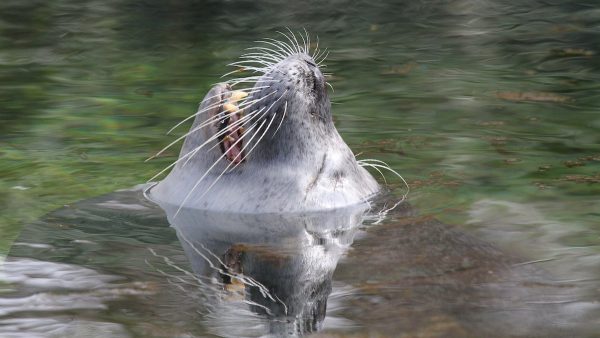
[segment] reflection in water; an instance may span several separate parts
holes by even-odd
[[[362,227],[365,210],[361,207],[333,212],[298,215],[250,215],[214,213],[184,209],[174,218],[176,207],[163,205],[164,210],[144,199],[140,191],[122,191],[82,202],[56,211],[26,227],[0,271],[0,337],[81,337],[84,331],[112,337],[242,337],[318,335],[395,337],[399,335],[427,337],[545,337],[590,336],[600,330],[597,279],[574,268],[556,275],[542,269],[537,259],[496,248],[466,231],[439,222],[403,204],[379,225]],[[499,230],[494,234],[499,243],[511,236],[522,238],[540,237],[527,243],[539,247],[551,241],[540,234],[535,220],[529,230],[502,231],[503,222],[489,217],[506,218],[508,223],[523,222],[525,216],[535,219],[536,213],[525,209],[519,217],[514,210],[493,213],[488,202],[473,213],[473,220],[489,222]],[[588,259],[590,271],[599,257],[587,254],[574,259]]]
[[[351,244],[358,225],[363,221],[364,205],[333,212],[290,215],[250,215],[214,213],[182,209],[176,218],[172,216],[176,209],[167,205],[162,209],[143,198],[140,190],[113,193],[65,207],[26,227],[0,270],[0,337],[15,335],[26,337],[80,337],[83,332],[100,332],[99,336],[122,337],[202,337],[212,334],[227,337],[257,337],[267,335],[302,335],[321,329],[325,320],[328,298],[332,292],[332,276],[339,259]],[[330,328],[350,323],[347,319],[328,316]],[[336,283],[339,295],[340,286],[348,289],[344,281]]]
[[[352,242],[355,229],[362,221],[365,207],[361,206],[324,213],[298,214],[230,214],[209,212],[183,208],[176,217],[177,206],[163,205],[171,224],[177,231],[178,237],[199,283],[212,298],[207,306],[206,324],[220,336],[247,336],[247,327],[265,325],[263,334],[288,335],[305,334],[319,329],[325,317],[328,297],[332,289],[332,276],[339,258]],[[252,314],[258,314],[270,320],[264,321]]]

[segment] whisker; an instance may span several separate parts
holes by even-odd
[[[244,275],[240,273],[233,275],[229,274],[230,277],[234,277],[239,279],[246,284],[257,287],[261,293],[264,298],[268,298],[273,301],[276,301],[269,292],[268,288],[253,278],[249,276]],[[227,266],[220,257],[215,254],[210,250],[206,248],[204,244],[200,243],[201,247],[209,254],[214,257],[221,266]],[[228,274],[227,272],[223,272],[219,267],[219,272],[223,274]],[[211,266],[215,266],[211,264]]]
[[[271,48],[259,46],[256,47],[252,47],[247,49],[252,51],[251,52],[243,54],[244,55],[259,55],[272,58],[276,60],[281,60],[285,59],[285,54],[282,54],[279,50],[275,50]]]
[[[273,92],[269,94],[260,98],[248,101],[246,98],[242,103],[238,104],[238,108],[245,108],[255,103],[259,102],[270,95],[271,95],[276,92]],[[264,86],[262,87],[254,87],[257,88],[261,88],[251,91],[245,93],[249,95],[259,92],[263,89],[265,88],[269,88],[271,86]],[[195,114],[191,116],[198,115],[196,114]],[[224,99],[227,100],[228,98]],[[218,116],[218,113],[217,115],[214,116]],[[214,108],[216,107],[211,107]]]
[[[163,169],[148,180],[147,183],[152,181],[171,168],[175,166],[175,165],[189,156],[190,153],[187,154],[183,156],[182,156],[172,163]]]
[[[195,117],[210,110],[217,108],[223,104],[226,100],[227,99],[223,98],[215,103],[208,106],[185,118],[169,129],[166,134],[168,135],[177,128],[186,122]],[[156,154],[152,157],[155,157],[160,154]]]
[[[265,54],[253,53],[248,53],[241,56],[240,55],[240,59],[247,59],[252,60],[257,59],[262,60],[268,62],[272,65],[273,65],[283,60],[284,59],[277,58],[270,55]]]
[[[184,138],[197,131],[209,124],[225,117],[221,115],[227,111],[223,110],[225,111],[221,111],[200,124],[178,138],[170,144],[159,151],[153,157],[159,156],[161,154],[166,150],[176,143],[180,141]],[[261,100],[265,97],[259,99],[251,101],[247,103],[243,103],[237,106],[241,109],[244,108]],[[196,115],[192,115],[187,118],[171,129],[174,129],[181,124],[195,116]],[[210,108],[215,108],[219,106],[212,107]]]
[[[271,49],[267,47],[263,47],[263,48],[267,48],[274,52],[278,53],[280,55],[284,58],[288,56],[289,55],[291,51],[287,49],[288,46],[284,44],[280,41],[275,39],[269,38],[265,38],[265,39],[258,41],[258,42],[269,45],[275,48],[276,49]]]
[[[288,43],[285,41],[279,41],[282,43],[286,45],[291,51],[291,55],[298,53],[298,52],[294,43],[292,39],[287,35],[279,31],[276,33],[278,33],[284,36],[290,43]]]
[[[244,71],[251,71],[254,73],[258,73],[265,74],[267,69],[258,67],[251,66],[245,65],[247,66],[243,66]],[[231,66],[231,64],[228,64],[228,66]]]
[[[321,54],[322,52],[319,48],[318,46],[317,46],[315,51],[312,57],[316,61]]]
[[[305,53],[310,55],[310,35],[306,29],[307,28],[303,27],[304,33],[305,31],[306,38]]]
[[[244,124],[243,122],[242,125],[237,126],[237,128],[232,132],[236,132],[240,130],[240,128],[245,128],[243,127],[247,124],[245,123],[251,122],[251,118],[250,120],[246,120]],[[206,150],[208,152],[217,147],[218,145],[219,147],[219,142],[212,147]],[[237,143],[236,141],[232,146],[226,149],[225,153],[233,148]],[[251,130],[253,129],[251,128],[247,128],[247,130],[246,134]],[[256,124],[257,123],[253,123],[251,127],[255,126]],[[240,139],[243,138],[244,135],[241,136]]]
[[[220,115],[224,113],[227,111],[223,111],[211,118],[205,121],[194,129],[199,130],[211,124],[220,122],[225,120],[239,113],[243,108],[240,108],[238,111],[230,112],[226,114],[222,115]],[[252,111],[248,113],[247,112],[245,117],[247,116],[251,116],[255,113]],[[252,101],[260,102],[261,99],[254,100]]]
[[[280,100],[286,95],[289,90],[287,88],[282,95],[281,93],[281,96],[271,104],[267,110],[268,111]]]
[[[274,137],[277,133],[281,126],[284,120],[286,115],[288,102],[286,101],[285,103],[283,115],[279,124],[277,128],[273,134],[274,135],[270,138],[274,138]]]
[[[182,166],[182,167],[186,166],[195,154],[197,153],[205,146],[209,143],[218,139],[218,137],[222,136],[228,133],[230,131],[226,129],[223,129],[214,135],[208,140],[202,144],[202,145],[195,148],[190,152],[192,153],[190,156]],[[237,126],[241,127],[245,126],[246,123],[251,121],[252,120],[249,115],[245,117],[228,126],[229,127],[237,127]],[[219,145],[218,141],[217,144],[211,148],[209,149],[212,149],[217,146]]]
[[[167,133],[167,135],[187,121],[207,111],[215,108],[221,105],[228,98],[224,98],[213,104],[200,110],[184,119],[171,128]],[[251,91],[245,92],[249,95],[261,91],[259,90],[263,88],[267,88],[270,86],[265,86],[261,87],[256,87]],[[222,94],[218,94],[204,99],[204,101],[218,96]],[[244,91],[244,89],[240,89],[239,91]]]
[[[272,123],[275,119],[275,116],[278,114],[274,114],[270,121],[268,125],[265,129],[261,136],[251,149],[246,153],[246,157],[249,157],[252,152],[258,145],[262,139],[266,134],[270,127]],[[238,167],[241,163],[240,161],[234,168],[230,169],[233,170]],[[251,140],[248,142],[248,146],[250,144]],[[267,122],[265,121],[263,120],[263,122]],[[260,130],[260,129],[261,128],[257,129]]]
[[[262,123],[252,137],[248,142],[242,149],[238,155],[232,160],[230,162],[227,166],[217,177],[213,182],[203,193],[199,198],[202,198],[220,179],[235,162],[238,158],[238,157],[242,155],[254,137],[258,134],[258,129],[259,131],[266,121],[264,120],[263,119]],[[228,150],[233,148],[237,143],[237,142],[231,146]],[[240,164],[243,162],[238,162],[234,168]],[[274,115],[272,119],[271,117],[271,122],[273,121],[275,116]],[[257,142],[257,145],[259,141],[260,143],[260,138]],[[240,139],[237,141],[241,141],[241,137]]]
[[[263,108],[253,111],[254,113],[252,115],[248,115],[243,117],[239,120],[227,126],[230,127],[237,127],[233,132],[236,132],[240,130],[240,128],[245,128],[246,124],[252,122],[253,119],[257,121],[261,119],[268,113],[268,109],[264,109],[267,107],[263,107]],[[207,152],[217,147],[219,145],[217,142],[217,144],[207,150]],[[245,121],[240,125],[238,126],[238,121],[243,121],[241,120]],[[257,123],[258,122],[254,122],[253,125]]]
[[[278,82],[276,80],[262,79],[254,79],[246,80],[243,78],[239,78],[237,79],[233,79],[225,83],[228,83],[233,87],[238,84],[243,83],[257,83],[259,82],[267,84],[268,83],[274,83]],[[270,86],[264,86],[260,87],[254,87],[252,88],[256,89],[268,88]]]
[[[299,51],[297,47],[298,44],[293,41],[291,37],[284,33],[280,31],[278,31],[276,32],[284,36],[290,43],[289,45],[293,52],[292,54],[296,54],[300,52]],[[286,27],[286,29],[287,29],[289,30],[290,29]],[[295,39],[295,36],[294,37]]]
[[[303,35],[299,33],[299,35],[303,42],[303,47],[305,48],[301,48],[301,46],[299,46],[297,47],[303,51],[301,52],[305,52],[306,54],[306,41]]]
[[[357,161],[359,165],[364,166],[368,166],[377,169],[381,168],[382,169],[387,170],[393,173],[402,180],[406,188],[406,190],[401,199],[389,208],[385,207],[377,213],[376,220],[371,224],[380,224],[385,218],[389,212],[405,201],[410,191],[410,187],[401,175],[394,170],[385,162],[380,160],[374,159],[365,159]],[[382,175],[383,178],[383,175],[380,170],[378,170]]]
[[[252,111],[245,116],[239,119],[239,120],[228,125],[228,127],[244,126],[245,124],[257,115],[259,114],[261,115],[257,118],[261,118],[265,113],[260,113],[266,108],[264,107],[260,109]],[[212,136],[202,144],[194,149],[194,154],[202,148],[207,144],[218,139],[218,137],[225,135],[228,131],[227,128],[219,131]],[[188,163],[189,159],[184,163],[184,167]]]
[[[174,217],[176,217],[191,195],[202,181],[211,171],[224,157],[219,157],[211,166],[211,167],[207,169],[205,173],[198,179],[192,188],[188,193],[182,202],[175,214]],[[263,126],[266,121],[263,120],[260,126],[259,125],[259,129]],[[253,134],[252,138],[247,142],[251,142],[253,138],[258,134],[254,133]],[[202,196],[208,192],[208,190],[206,190],[203,194]],[[238,141],[242,140],[244,138],[240,138]]]
[[[332,90],[332,92],[336,92],[335,91],[331,83],[327,82],[325,82]]]
[[[175,144],[184,139],[188,136],[197,131],[205,127],[211,123],[218,120],[223,118],[220,114],[226,111],[221,111],[220,113],[215,115],[216,116],[204,122],[200,125],[192,129],[183,135],[179,137],[168,145],[155,154],[152,158],[156,157],[160,155]],[[250,101],[250,102],[239,105],[241,109],[265,99],[277,91],[272,92],[258,99]]]
[[[262,42],[273,46],[281,50],[284,54],[287,58],[287,56],[295,54],[293,50],[290,46],[281,41],[275,39],[269,38],[265,38]]]
[[[241,66],[239,65],[245,66],[246,64],[250,64],[250,65],[255,63],[264,65],[268,68],[273,65],[273,63],[265,61],[253,59],[251,60],[245,60],[234,62],[227,65],[230,66]]]
[[[315,59],[315,55],[318,55],[319,49],[319,38],[317,34],[316,38],[317,42],[316,43],[315,49],[313,51],[313,55],[312,53],[311,58]]]
[[[267,57],[274,60],[282,60],[285,58],[284,54],[280,54],[282,53],[271,48],[259,46],[257,47],[248,48],[248,52],[242,54],[241,56],[256,56]]]
[[[292,36],[295,43],[295,46],[298,53],[301,53],[299,41],[298,41],[294,32],[288,27],[285,28],[290,32],[291,37]],[[292,44],[294,44],[293,41]]]
[[[188,158],[184,164],[184,166],[188,163],[192,156],[193,156],[206,145],[211,142],[215,140],[227,132],[227,130],[222,130],[217,133],[203,143],[187,153],[183,155],[178,159],[148,180],[150,182],[159,176],[167,170],[171,168],[180,162]],[[251,117],[257,114],[260,114],[261,111],[265,109],[265,106],[258,111],[251,115],[249,114],[237,121],[247,120]],[[234,123],[231,124],[234,125]]]
[[[247,76],[239,77],[223,81],[223,82],[220,83],[226,83],[233,82],[237,80],[243,79],[250,80],[256,80],[262,78],[266,78],[271,79],[273,78],[265,75],[255,75],[253,76]]]
[[[243,67],[239,67],[239,68],[232,71],[226,73],[219,78],[223,78],[226,77],[235,73],[239,73],[244,72],[247,70]]]
[[[266,55],[270,55],[274,57],[279,57],[283,60],[286,56],[285,52],[282,54],[279,50],[275,50],[271,48],[260,46],[256,46],[254,47],[247,48],[247,50],[255,50],[264,51],[261,53],[265,53]],[[272,44],[266,41],[254,41],[257,43],[263,43],[271,45]]]
[[[317,65],[322,68],[326,67],[326,66],[321,64],[325,61],[329,54],[329,52],[326,47],[324,54],[324,55],[321,60],[317,62]]]
[[[384,182],[387,186],[387,181],[384,174],[383,173],[380,169],[375,166],[374,166],[371,164],[363,162],[358,162],[360,166],[364,166],[373,168],[374,169],[379,172],[381,176],[384,181]]]
[[[393,169],[385,162],[380,160],[372,159],[364,159],[359,161],[360,164],[360,162],[364,163],[368,163],[371,167],[375,167],[390,171],[391,172],[395,175],[400,178],[406,187],[406,192],[403,196],[407,196],[410,191],[410,187],[404,178],[398,172]],[[369,163],[367,162],[371,162],[380,163],[382,164],[377,164]]]
[[[326,57],[325,55],[328,55],[328,48],[326,48],[322,50],[318,56],[317,54],[315,61],[322,62]],[[322,58],[323,60],[318,60]]]
[[[279,40],[270,38],[266,38],[265,40],[271,41],[285,51],[285,55],[288,56],[294,54],[293,48],[283,40]]]
[[[253,286],[257,288],[261,293],[262,296],[271,300],[275,303],[275,299],[271,295],[266,287],[262,284],[251,277],[245,275],[241,273],[231,273],[229,269],[225,270],[220,267],[228,266],[221,259],[210,250],[206,248],[203,244],[199,244],[209,255],[215,258],[219,265],[220,266],[216,266],[213,262],[204,252],[200,251],[192,241],[181,231],[177,230],[178,237],[182,238],[193,250],[205,260],[212,269],[220,274],[225,275],[232,278],[236,278],[246,285]]]

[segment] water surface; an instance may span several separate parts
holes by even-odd
[[[203,324],[192,290],[182,292],[155,269],[160,261],[149,249],[191,270],[180,242],[161,211],[135,200],[154,211],[107,212],[104,216],[76,214],[95,203],[74,203],[142,183],[173,160],[177,150],[147,163],[143,161],[174,138],[163,133],[194,110],[202,96],[245,48],[287,26],[299,30],[305,27],[330,51],[326,71],[333,73],[333,110],[338,130],[359,157],[382,159],[398,170],[411,185],[410,212],[399,212],[380,225],[359,226],[336,266],[321,335],[339,336],[356,334],[454,336],[503,334],[497,326],[513,319],[489,314],[523,311],[532,323],[513,326],[515,335],[552,334],[590,335],[597,326],[600,227],[600,143],[598,30],[600,14],[594,3],[562,1],[465,1],[282,3],[271,1],[177,1],[173,2],[91,1],[5,1],[0,3],[0,198],[3,209],[0,218],[0,251],[10,255],[0,287],[0,321],[14,332],[68,332],[111,332],[99,336],[200,336],[220,333]],[[502,292],[458,289],[450,285],[497,285]],[[491,271],[518,270],[501,278],[481,279],[487,266]],[[393,195],[402,195],[402,183],[388,176]],[[503,293],[513,281],[526,296]],[[469,274],[443,279],[462,265]],[[46,304],[32,311],[31,304]],[[35,269],[42,275],[26,276]],[[483,248],[492,243],[493,253]],[[457,294],[465,301],[456,305]],[[68,235],[57,230],[68,227]]]

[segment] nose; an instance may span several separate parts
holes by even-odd
[[[306,63],[313,68],[317,68],[317,66],[313,61],[309,60],[305,60]]]
[[[321,77],[320,74],[320,70],[317,64],[313,60],[309,58],[302,59],[308,66],[309,71],[313,74],[311,74],[315,79],[319,79]]]

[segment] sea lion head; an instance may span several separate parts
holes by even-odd
[[[238,211],[292,211],[331,208],[363,202],[380,189],[374,179],[356,160],[352,152],[339,135],[333,122],[326,78],[319,68],[323,54],[317,51],[309,52],[308,36],[301,45],[292,34],[288,43],[275,40],[265,40],[261,46],[242,56],[242,60],[233,64],[237,68],[232,74],[251,73],[215,85],[201,103],[190,131],[180,138],[185,140],[178,160],[169,167],[174,167],[169,176],[157,186],[155,195],[172,196],[167,198],[177,204],[195,205],[200,208],[223,209],[228,203]],[[216,195],[227,202],[214,202]],[[209,199],[204,197],[211,190]]]
[[[243,62],[243,70],[263,73],[259,76],[241,77],[215,86],[202,104],[195,125],[204,127],[204,131],[187,137],[180,156],[185,156],[213,138],[219,145],[219,152],[215,151],[204,163],[211,165],[221,157],[227,160],[216,166],[234,168],[244,168],[243,163],[251,161],[288,160],[292,158],[297,160],[323,146],[338,136],[332,121],[331,108],[325,77],[319,68],[316,59],[306,51],[298,49],[292,54],[276,59],[270,63],[262,62],[263,67],[247,66],[261,61],[261,59],[250,59]],[[237,85],[250,82],[255,84],[245,89],[233,89]],[[214,145],[211,150],[217,150]],[[196,158],[202,157],[195,154]]]

